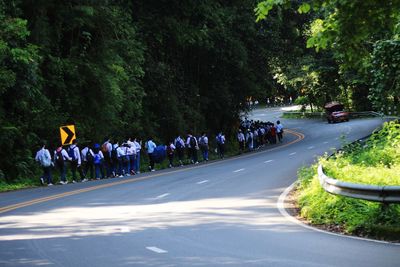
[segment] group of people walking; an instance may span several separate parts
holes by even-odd
[[[52,173],[52,169],[55,168],[59,171],[60,177],[60,184],[67,184],[68,182],[66,175],[68,167],[72,177],[72,183],[76,183],[78,179],[82,182],[86,182],[90,179],[98,179],[120,177],[138,174],[140,170],[142,143],[140,140],[130,138],[120,143],[117,141],[113,142],[107,138],[102,144],[84,145],[80,148],[78,144],[77,140],[73,140],[72,144],[67,147],[60,146],[55,149],[52,156],[45,143],[43,143],[34,160],[38,161],[43,169],[43,174],[41,178],[42,184],[53,185]],[[165,145],[157,145],[151,137],[145,142],[144,147],[148,156],[149,162],[149,171],[155,171],[155,163],[161,163],[167,156],[169,163],[169,167],[175,167],[174,158],[178,162],[177,166],[183,166],[186,150],[188,163],[195,164],[199,164],[198,153],[200,151],[204,162],[209,161],[209,139],[205,131],[198,137],[189,132],[186,137],[179,135],[176,138]],[[275,144],[282,141],[283,135],[283,126],[279,120],[275,124],[271,122],[254,121],[245,119],[241,121],[237,136],[237,140],[239,145],[239,153],[260,148],[266,144]],[[225,145],[226,141],[225,136],[221,131],[215,137],[215,142],[216,146],[215,151],[221,159],[225,157]]]
[[[43,169],[43,175],[40,180],[44,184],[46,181],[48,185],[52,185],[52,168],[58,169],[60,176],[60,184],[68,184],[66,177],[67,167],[69,167],[72,177],[72,182],[76,183],[79,177],[81,182],[85,182],[91,179],[98,179],[116,177],[122,177],[128,175],[133,175],[140,172],[140,160],[141,142],[135,139],[129,139],[121,144],[118,142],[113,143],[108,138],[102,145],[97,143],[92,146],[86,145],[80,150],[77,140],[74,140],[72,144],[65,148],[61,146],[55,149],[52,157],[44,142],[41,148],[36,154],[35,160],[39,162]]]
[[[265,122],[249,120],[246,119],[241,122],[238,132],[237,136],[237,140],[239,144],[239,153],[242,153],[247,150],[251,151],[258,148],[262,147],[268,143],[271,144],[277,144],[277,137],[279,142],[282,142],[283,138],[283,126],[279,120],[275,124],[271,122]]]

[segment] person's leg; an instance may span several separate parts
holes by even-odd
[[[77,163],[74,161],[72,161],[70,165],[71,167],[72,178],[73,182],[76,182],[76,173]]]
[[[65,163],[63,163],[59,165],[60,176],[60,180],[65,183],[66,181],[66,168]]]
[[[129,168],[130,170],[130,174],[135,174],[134,168],[135,160],[135,155],[130,155],[130,164]]]
[[[135,171],[136,173],[140,173],[140,153],[139,151],[136,155],[135,166]]]

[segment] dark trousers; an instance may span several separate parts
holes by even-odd
[[[224,158],[225,146],[224,144],[218,144],[218,151],[220,158]]]
[[[94,171],[94,167],[92,162],[83,161],[85,162],[83,162],[84,176],[91,179],[95,178],[93,177]],[[88,175],[89,172],[89,177]]]
[[[192,162],[194,163],[198,162],[198,160],[197,149],[195,148],[190,148],[190,153]]]
[[[66,173],[65,162],[61,162],[63,163],[56,163],[56,166],[60,174],[60,181],[66,182]]]
[[[78,167],[78,162],[76,161],[72,161],[71,164],[72,179],[75,180],[76,180],[76,172],[77,170],[79,174],[81,179],[84,179],[85,176],[84,176],[81,166]]]
[[[51,166],[47,167],[43,167],[43,178],[46,182],[47,181],[48,184],[52,183],[52,177],[51,170]]]
[[[171,166],[173,166],[173,162],[174,154],[172,153],[173,154],[168,154],[169,164]]]
[[[149,161],[150,166],[149,166],[151,170],[154,169],[154,162],[153,153],[148,153]]]

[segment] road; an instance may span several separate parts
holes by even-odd
[[[80,184],[33,189],[0,194],[0,266],[7,266],[375,266],[399,266],[400,246],[327,234],[304,227],[282,215],[277,206],[279,197],[296,179],[296,170],[300,167],[312,163],[316,157],[341,145],[341,135],[350,141],[358,139],[370,133],[383,122],[379,119],[361,119],[343,123],[331,124],[318,120],[281,120],[285,128],[300,134],[286,132],[284,143],[256,153],[250,153],[243,156],[194,166],[143,174],[129,178],[119,178]],[[274,121],[279,115],[280,110],[262,109],[254,111],[253,117]]]

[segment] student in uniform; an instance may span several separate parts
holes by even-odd
[[[86,180],[88,180],[87,177],[88,177],[91,179],[95,178],[94,177],[94,165],[93,167],[94,154],[93,150],[87,144],[81,151],[82,158],[83,168],[84,175]],[[88,175],[89,173],[89,177]]]
[[[43,174],[40,180],[43,185],[45,180],[46,180],[48,186],[52,186],[52,178],[51,169],[53,164],[51,156],[49,151],[46,147],[46,143],[42,141],[41,149],[36,153],[35,160],[39,163],[43,170]]]
[[[68,181],[66,179],[66,163],[67,161],[71,161],[71,159],[68,154],[66,150],[61,146],[54,151],[54,159],[55,167],[59,170],[60,174],[60,184],[62,184],[63,185],[68,183]]]

